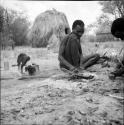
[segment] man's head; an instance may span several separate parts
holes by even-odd
[[[111,27],[111,33],[117,38],[121,38],[119,39],[124,40],[124,18],[119,18],[115,20],[114,20]]]
[[[84,31],[84,22],[81,20],[76,20],[73,22],[72,29],[75,33],[76,33],[78,37],[81,37],[83,35]]]

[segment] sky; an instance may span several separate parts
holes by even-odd
[[[31,22],[32,23],[39,14],[49,9],[55,8],[58,11],[63,12],[66,16],[68,20],[70,27],[71,27],[74,20],[79,19],[83,20],[86,26],[95,22],[96,20],[102,12],[101,9],[101,7],[98,2],[100,1],[29,1],[11,0],[1,0],[1,4],[5,7],[11,9],[13,9],[19,11],[23,11],[27,16]]]

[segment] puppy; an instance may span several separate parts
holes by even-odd
[[[29,75],[34,75],[39,72],[39,65],[33,64],[31,65],[29,65],[25,67],[25,71],[28,72]]]
[[[23,73],[23,68],[30,59],[30,57],[24,53],[22,53],[18,55],[17,62],[18,69],[20,70],[21,67],[21,73]]]

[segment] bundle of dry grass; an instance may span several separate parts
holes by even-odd
[[[54,40],[51,41],[51,36],[55,35],[56,39],[58,39],[58,41],[62,41],[61,40],[66,33],[67,30],[67,28],[70,33],[70,28],[66,17],[64,13],[59,12],[54,9],[52,10],[48,10],[42,13],[38,16],[37,17],[35,20],[33,25],[28,34],[29,41],[31,42],[33,47],[45,47],[52,42],[54,43]]]

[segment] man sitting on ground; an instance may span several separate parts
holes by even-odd
[[[60,67],[61,69],[65,69],[72,72],[79,72],[81,70],[86,69],[91,66],[95,64],[96,64],[96,63],[100,58],[99,54],[95,54],[84,57],[82,51],[80,40],[80,39],[84,32],[84,22],[81,20],[75,20],[72,26],[72,32],[66,36],[65,37],[61,43],[60,46],[59,50],[59,54],[58,58],[60,63]]]

